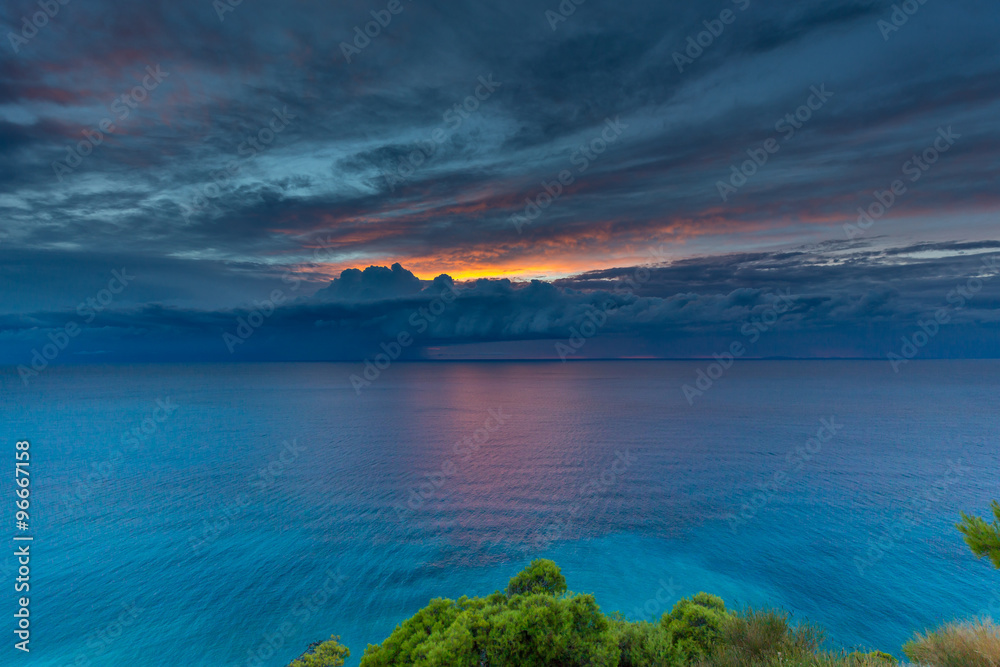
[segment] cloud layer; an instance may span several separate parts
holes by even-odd
[[[551,283],[485,279],[457,282],[444,275],[422,282],[401,266],[350,270],[311,297],[298,292],[302,283],[294,277],[277,280],[243,308],[207,311],[155,305],[104,305],[100,292],[71,311],[20,314],[0,318],[0,336],[10,363],[23,363],[49,343],[68,342],[62,361],[177,359],[224,360],[363,360],[394,347],[394,359],[516,358],[574,359],[620,357],[706,358],[729,349],[734,340],[746,344],[748,357],[887,357],[918,331],[935,330],[919,349],[922,357],[1000,357],[1000,243],[941,243],[877,250],[866,244],[845,242],[778,253],[743,253],[657,265],[602,270]],[[82,333],[63,336],[75,323]]]
[[[913,15],[898,15],[892,1],[664,3],[571,3],[402,1],[396,14],[383,2],[297,3],[269,6],[204,1],[68,4],[32,31],[37,2],[14,0],[0,15],[6,38],[0,61],[0,307],[6,358],[21,359],[123,267],[138,276],[74,342],[81,356],[215,358],[233,315],[283,289],[284,302],[237,354],[265,357],[344,358],[362,355],[405,322],[435,276],[537,278],[544,282],[481,282],[429,328],[408,355],[447,354],[429,348],[504,342],[503,354],[543,355],[637,266],[658,265],[602,327],[581,355],[705,355],[741,319],[767,307],[779,288],[803,293],[784,325],[790,332],[760,354],[877,355],[907,322],[937,304],[968,267],[960,253],[994,248],[1000,165],[1000,64],[994,48],[1000,15],[986,0],[923,3]],[[994,316],[984,304],[955,315],[964,338],[939,354],[985,354]],[[860,209],[878,212],[887,208],[854,232]],[[954,137],[942,151],[941,131]]]

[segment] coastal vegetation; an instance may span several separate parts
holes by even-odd
[[[956,526],[963,534],[966,542],[975,555],[980,558],[988,557],[995,568],[1000,569],[1000,502],[993,500],[992,507],[994,518],[993,523],[988,523],[984,518],[969,516],[962,512],[962,521]]]
[[[887,667],[899,664],[893,655],[880,651],[831,652],[823,649],[823,631],[811,624],[794,624],[787,613],[772,609],[728,609],[722,599],[704,592],[681,600],[657,621],[630,621],[618,614],[603,614],[592,595],[569,592],[565,578],[554,561],[538,559],[511,579],[506,589],[481,598],[436,599],[405,621],[380,645],[369,645],[361,659],[360,667]],[[917,634],[902,649],[909,659],[928,667],[1000,667],[1000,627],[987,618],[949,624],[937,630]],[[972,551],[979,557],[989,557],[994,566],[1000,569],[1000,503],[993,502],[994,523],[963,514],[959,528]],[[315,645],[289,667],[340,667],[350,652],[335,638]]]
[[[773,610],[728,610],[721,598],[703,593],[681,600],[657,621],[630,621],[617,614],[603,615],[592,595],[568,592],[565,579],[556,564],[549,560],[536,560],[511,580],[506,589],[482,598],[437,599],[402,623],[381,645],[369,645],[361,660],[361,667],[620,667],[886,667],[897,663],[892,656],[882,653],[822,653],[822,632],[813,626],[792,624],[787,614]],[[348,653],[335,638],[314,648],[315,654],[303,656],[291,667],[339,667]],[[324,663],[321,654],[332,656]]]

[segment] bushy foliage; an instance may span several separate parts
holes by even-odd
[[[767,667],[780,664],[797,664],[793,661],[806,661],[817,657],[816,652],[822,641],[822,633],[811,625],[791,626],[787,613],[767,609],[757,610],[749,609],[739,614],[730,614],[724,621],[712,644],[702,665],[706,667]]]
[[[692,656],[707,654],[716,641],[722,628],[732,616],[726,611],[724,601],[719,597],[705,593],[699,593],[692,598],[680,600],[671,611],[661,618],[661,624],[673,641],[683,653]]]
[[[403,623],[380,645],[369,645],[361,661],[361,667],[728,667],[887,667],[899,664],[893,656],[883,652],[836,654],[819,652],[823,633],[809,625],[792,626],[786,613],[765,609],[731,613],[721,598],[704,593],[680,600],[658,623],[624,621],[620,616],[604,617],[593,596],[568,593],[566,580],[556,563],[539,558],[511,579],[504,593],[496,592],[484,598],[436,599]],[[1000,627],[986,620],[948,626],[916,637],[903,647],[907,656],[926,667],[1000,667]],[[1000,502],[993,501],[994,523],[964,514],[958,527],[970,548],[979,557],[988,556],[996,568],[1000,569]],[[341,667],[350,652],[334,637],[292,663],[289,667]]]
[[[343,667],[345,658],[350,656],[350,650],[339,643],[339,636],[332,636],[330,640],[312,645],[310,651],[291,663],[290,667]]]
[[[612,631],[617,640],[620,667],[676,667],[688,664],[688,657],[677,645],[662,624],[656,624],[648,622],[627,622],[616,618],[612,623]]]
[[[565,578],[562,574],[560,569],[553,561],[545,559],[536,559],[527,568],[510,580],[506,590],[509,597],[533,593],[539,593],[553,595],[559,595],[567,591],[567,586]]]
[[[549,665],[573,665],[614,666],[618,664],[617,647],[608,631],[608,620],[601,614],[593,597],[588,594],[559,599],[546,594],[532,594],[513,598],[507,608],[497,616],[489,633],[484,652],[489,665],[523,665],[527,667],[545,667]]]
[[[608,617],[602,614],[593,596],[569,593],[561,570],[550,560],[537,560],[511,579],[506,589],[483,598],[436,599],[401,624],[381,645],[369,645],[361,661],[361,667],[882,667],[896,663],[888,654],[817,654],[822,635],[811,626],[791,626],[787,614],[769,610],[729,612],[721,598],[703,593],[680,601],[656,623],[626,621],[619,615]],[[322,646],[300,660],[319,660],[331,654],[333,662],[296,662],[292,667],[314,667],[343,664],[346,648],[342,654]]]
[[[471,640],[472,632],[482,618],[484,609],[491,605],[486,600],[463,598],[459,600],[435,599],[426,607],[404,622],[379,646],[369,645],[360,663],[367,667],[390,667],[396,665],[446,665],[470,659],[473,655]]]
[[[369,646],[362,659],[362,667],[395,667],[405,665],[417,667],[467,667],[471,665],[522,665],[526,667],[543,667],[547,665],[618,666],[618,651],[614,636],[609,631],[609,623],[591,595],[565,595],[567,582],[553,561],[537,560],[510,581],[506,594],[495,593],[485,598],[462,598],[457,601],[438,599],[399,626],[381,646]]]
[[[966,623],[954,623],[927,634],[917,634],[914,639],[904,645],[903,650],[909,658],[921,664],[931,667],[1000,667],[1000,627],[988,619]]]
[[[995,568],[1000,569],[1000,502],[994,501],[992,505],[994,520],[992,524],[980,517],[974,517],[962,513],[962,522],[957,524],[957,528],[963,533],[965,541],[978,558],[988,557]]]

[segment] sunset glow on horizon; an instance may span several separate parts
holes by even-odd
[[[603,324],[579,354],[604,357],[710,357],[727,337],[792,291],[798,301],[755,355],[878,357],[966,276],[989,277],[997,240],[1000,66],[994,54],[996,13],[928,2],[905,28],[885,34],[877,27],[893,3],[733,3],[739,20],[690,63],[676,57],[711,18],[698,3],[643,2],[583,7],[555,25],[532,3],[411,5],[349,59],[340,45],[372,8],[347,5],[232,6],[231,13],[187,1],[131,5],[99,1],[84,8],[68,8],[5,58],[0,109],[0,180],[0,274],[11,284],[0,320],[11,358],[29,356],[117,271],[143,271],[78,341],[75,359],[110,354],[125,358],[364,358],[415,311],[421,340],[405,353],[422,359],[424,345],[489,358],[558,356],[550,341],[571,337],[587,316]],[[996,339],[971,326],[997,307],[982,296],[953,317],[954,340],[935,339],[935,355],[998,355]],[[261,308],[268,312],[267,333],[227,345],[236,321]],[[471,287],[433,319],[420,320],[421,301],[433,303],[449,280]]]

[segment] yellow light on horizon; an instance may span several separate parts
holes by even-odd
[[[550,281],[569,277],[591,271],[605,270],[619,266],[629,266],[649,263],[649,256],[623,256],[598,260],[592,257],[577,257],[568,261],[522,265],[511,263],[491,264],[463,258],[433,258],[417,257],[355,261],[348,264],[327,264],[309,267],[312,272],[327,276],[331,279],[338,278],[343,270],[351,268],[362,270],[369,266],[390,266],[397,262],[421,280],[429,281],[445,273],[457,281],[468,281],[480,279],[507,279],[524,281],[538,279]]]
[[[526,280],[544,278],[549,279],[565,277],[579,272],[567,267],[529,267],[514,269],[501,269],[497,268],[489,269],[474,269],[451,271],[432,271],[423,275],[414,272],[417,277],[423,280],[430,280],[443,273],[450,275],[455,281],[466,281],[484,278],[489,279],[500,279],[505,278]]]

